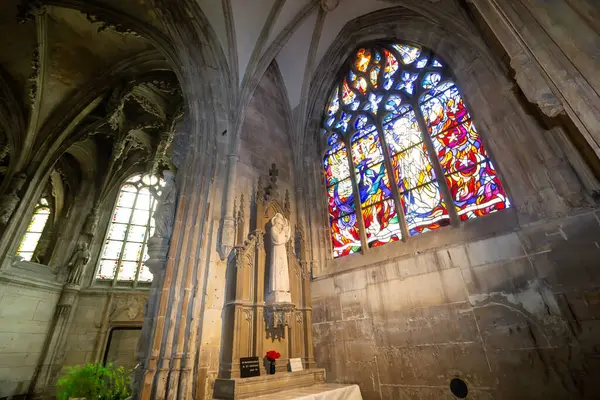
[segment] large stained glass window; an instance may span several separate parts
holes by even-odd
[[[42,197],[36,206],[31,220],[25,234],[22,239],[17,251],[16,254],[20,256],[26,261],[31,261],[32,258],[42,234],[51,214],[51,212],[48,201]]]
[[[328,197],[333,252],[335,258],[410,237],[463,221],[483,216],[512,206],[506,194],[449,70],[443,61],[429,50],[416,46],[404,44],[383,44],[359,49],[348,62],[339,81],[332,91],[324,114],[322,131],[328,147],[323,160]]]
[[[107,232],[105,242],[100,255],[96,276],[98,280],[134,282],[151,282],[153,276],[143,262],[148,259],[147,250],[147,241],[154,231],[154,221],[152,215],[156,208],[157,203],[164,181],[152,175],[136,175],[128,179],[123,185],[120,190]]]

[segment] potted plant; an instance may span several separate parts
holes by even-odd
[[[276,372],[276,360],[280,358],[280,353],[279,353],[274,350],[271,350],[266,353],[266,358],[269,362],[269,366],[268,371],[269,374],[275,374]]]
[[[65,368],[65,374],[57,381],[57,400],[81,399],[92,400],[125,400],[130,394],[130,371],[122,367],[117,367],[112,364],[103,365],[99,364],[88,363],[88,364]]]

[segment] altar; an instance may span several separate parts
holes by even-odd
[[[358,385],[328,384],[321,384],[303,388],[286,390],[269,395],[264,395],[250,398],[247,400],[362,400],[362,398]]]
[[[264,188],[262,179],[257,180],[255,193],[248,194],[240,193],[236,225],[236,245],[228,260],[226,300],[224,309],[223,336],[219,377],[215,382],[213,398],[218,399],[235,399],[250,398],[287,389],[293,389],[325,384],[325,371],[316,367],[313,354],[312,329],[312,310],[310,300],[310,273],[303,230],[295,221],[288,192],[280,193],[277,181],[277,170],[274,164],[269,172],[269,184]],[[272,351],[280,356],[273,365],[265,358],[268,351]],[[289,363],[293,359],[304,371],[289,372]],[[250,216],[246,212],[244,197],[250,197]],[[258,376],[248,377],[251,370]]]

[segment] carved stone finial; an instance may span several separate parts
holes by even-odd
[[[289,192],[286,188],[285,196],[284,207],[284,208],[286,211],[291,212],[291,208]]]
[[[257,186],[256,197],[257,202],[262,202],[264,198],[264,194],[265,195],[263,186],[262,177],[259,177],[257,182]]]
[[[279,193],[278,190],[279,189],[278,184],[278,178],[279,172],[277,168],[275,163],[272,163],[271,167],[269,171],[269,178],[270,182],[268,187],[266,191],[268,196],[273,197],[277,197]]]

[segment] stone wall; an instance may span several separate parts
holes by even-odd
[[[46,336],[60,292],[56,290],[22,285],[16,282],[9,282],[1,281],[0,286],[0,398],[7,396],[22,394],[26,393],[40,357],[45,342]]]
[[[438,248],[319,278],[312,283],[315,358],[319,366],[327,369],[329,382],[359,382],[364,399],[450,398],[449,381],[457,376],[469,385],[471,399],[502,399],[593,398],[600,388],[595,377],[600,373],[599,353],[600,283],[600,213],[588,212],[576,216],[528,225],[517,231],[452,246]]]
[[[143,321],[144,306],[148,295],[148,291],[130,291],[116,293],[89,289],[81,292],[80,296],[66,340],[64,365],[68,366],[84,364],[90,362],[102,362],[107,346],[110,333],[114,328],[141,328]],[[140,331],[136,331],[139,338]]]

